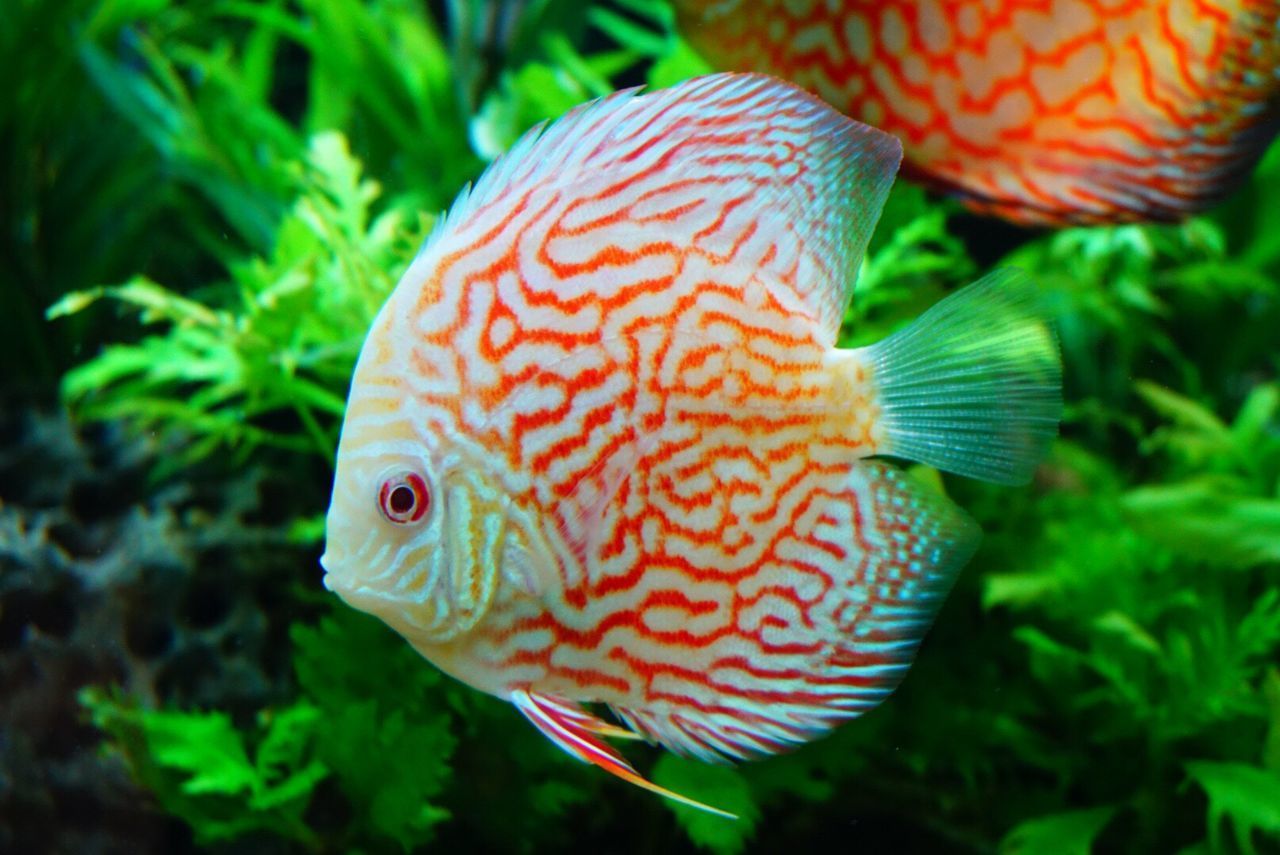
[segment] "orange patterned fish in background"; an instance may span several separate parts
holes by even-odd
[[[796,82],[854,118],[896,134],[904,145],[906,174],[959,197],[971,208],[1030,225],[1178,219],[1216,203],[1245,176],[1280,127],[1280,2],[1276,0],[829,0],[676,0],[680,31],[714,65],[725,70],[762,71]]]
[[[881,701],[900,679],[952,580],[976,547],[977,528],[955,505],[872,455],[887,454],[1002,483],[1025,482],[1055,434],[1060,412],[1060,369],[1054,336],[1039,314],[1036,288],[1008,270],[948,297],[915,322],[874,346],[845,351],[835,344],[854,279],[902,154],[894,137],[850,120],[794,86],[756,74],[703,77],[653,94],[617,93],[528,134],[460,199],[412,264],[375,321],[358,360],[342,434],[326,534],[325,583],[348,603],[382,618],[437,667],[474,687],[510,701],[557,745],[634,783],[680,798],[645,781],[602,737],[638,735],[703,760],[747,758],[808,741]],[[606,703],[623,725],[609,724],[580,705]]]

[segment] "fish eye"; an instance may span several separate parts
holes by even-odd
[[[419,474],[412,472],[399,472],[385,479],[381,485],[378,498],[380,511],[388,521],[398,524],[406,524],[416,522],[424,517],[430,505],[430,495],[425,481]]]

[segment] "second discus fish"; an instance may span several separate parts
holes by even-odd
[[[798,88],[763,76],[724,73],[649,94],[620,93],[576,109],[551,127],[533,130],[461,197],[392,293],[367,336],[353,380],[327,521],[326,584],[349,604],[382,618],[437,667],[478,689],[508,700],[560,748],[633,782],[679,799],[641,777],[604,738],[635,735],[705,760],[748,758],[809,741],[880,702],[901,679],[953,579],[975,549],[979,531],[957,506],[874,456],[888,455],[999,483],[1025,483],[1056,432],[1061,408],[1058,351],[1031,284],[1017,272],[1000,272],[945,299],[908,327],[869,348],[838,349],[835,341],[860,262],[902,155],[894,137],[848,119]],[[600,719],[585,703],[607,704],[619,723]]]
[[[1027,224],[1179,219],[1217,202],[1245,176],[1280,128],[1280,0],[850,0],[676,0],[682,33],[713,63],[724,70],[769,72],[806,87],[851,116],[901,137],[906,151],[906,171],[976,208]]]

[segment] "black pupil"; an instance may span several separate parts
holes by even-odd
[[[409,513],[413,509],[416,502],[415,494],[412,488],[407,485],[402,484],[393,488],[389,496],[389,506],[393,513],[400,514],[404,514]]]

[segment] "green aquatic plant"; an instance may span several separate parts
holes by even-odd
[[[312,758],[299,769],[299,763],[315,736],[315,723],[320,711],[304,704],[263,715],[252,737],[234,726],[225,713],[142,710],[128,698],[91,689],[81,692],[81,703],[91,711],[93,724],[110,735],[127,757],[134,775],[157,797],[164,809],[190,823],[199,842],[206,844],[256,831],[269,832],[314,848],[318,838],[302,818],[310,795],[329,770]],[[245,740],[254,741],[252,756]]]
[[[223,711],[147,709],[122,694],[90,689],[81,695],[95,725],[105,731],[137,777],[166,809],[189,823],[204,845],[265,831],[312,849],[411,850],[435,838],[442,823],[464,825],[471,840],[488,839],[492,847],[506,847],[507,832],[534,843],[565,836],[544,825],[591,798],[595,776],[564,762],[554,747],[510,715],[504,705],[466,690],[423,664],[420,657],[378,621],[344,607],[312,625],[297,624],[290,631],[299,698],[287,707],[263,710],[252,725],[237,727]],[[313,822],[306,810],[327,791],[325,801],[339,818]],[[502,826],[493,826],[492,811],[499,801],[520,808]],[[486,747],[479,758],[463,740]]]
[[[312,849],[331,848],[337,840],[364,841],[393,840],[406,850],[432,839],[434,826],[449,815],[433,801],[450,781],[450,759],[455,743],[449,713],[439,702],[439,675],[421,667],[412,651],[402,645],[385,649],[385,656],[370,657],[382,644],[378,625],[346,615],[310,626],[293,627],[294,663],[302,699],[283,709],[264,711],[253,729],[237,729],[225,713],[142,709],[127,698],[90,689],[82,697],[97,726],[110,733],[134,771],[167,810],[188,821],[203,844],[265,830]],[[346,825],[327,829],[329,840],[322,845],[321,835],[303,817],[318,785],[333,779],[347,798],[351,817]]]
[[[129,420],[142,429],[189,435],[188,460],[204,456],[219,446],[233,446],[243,455],[264,444],[296,451],[313,451],[330,460],[336,448],[336,430],[344,409],[343,389],[369,324],[429,226],[430,219],[393,206],[375,214],[380,188],[362,175],[341,134],[327,133],[313,137],[304,160],[288,164],[286,170],[299,196],[280,221],[271,253],[230,263],[231,280],[201,290],[198,297],[182,295],[141,275],[123,285],[70,293],[49,309],[50,318],[66,317],[107,298],[138,314],[143,326],[160,328],[135,343],[109,345],[97,357],[67,373],[63,382],[64,397],[84,418]],[[283,411],[295,417],[285,428],[263,424]]]
[[[866,258],[842,338],[851,345],[878,339],[997,257],[1034,275],[1053,306],[1066,363],[1068,416],[1061,439],[1033,485],[1019,491],[947,482],[987,532],[900,690],[887,702],[820,743],[759,763],[724,768],[628,749],[657,782],[741,814],[733,823],[636,794],[564,758],[506,706],[441,677],[386,628],[343,607],[290,629],[297,697],[244,721],[218,710],[154,709],[107,689],[85,694],[89,714],[162,807],[189,823],[202,843],[273,834],[308,849],[408,850],[436,840],[511,852],[598,841],[639,850],[691,844],[724,854],[806,840],[957,851],[1266,851],[1280,840],[1280,671],[1280,234],[1272,201],[1280,190],[1280,146],[1238,196],[1212,215],[1181,224],[985,235],[970,216],[899,181]],[[120,229],[139,259],[112,287],[97,285],[128,253],[64,276],[52,314],[85,341],[62,391],[79,418],[122,420],[186,443],[167,475],[198,457],[287,469],[330,462],[350,369],[368,323],[430,226],[460,187],[531,125],[623,84],[673,82],[706,69],[671,30],[669,12],[652,0],[599,4],[529,3],[494,53],[476,52],[488,32],[473,2],[447,4],[469,25],[447,34],[416,3],[301,0],[295,3],[182,5],[158,2],[73,6],[81,23],[50,67],[85,83],[86,109],[117,119],[104,141],[125,171],[107,195],[131,200],[148,181],[159,187]],[[294,533],[315,540],[328,486],[301,477],[280,518],[309,520]],[[84,215],[105,223],[111,208],[92,204]],[[141,223],[160,252],[142,252]]]

